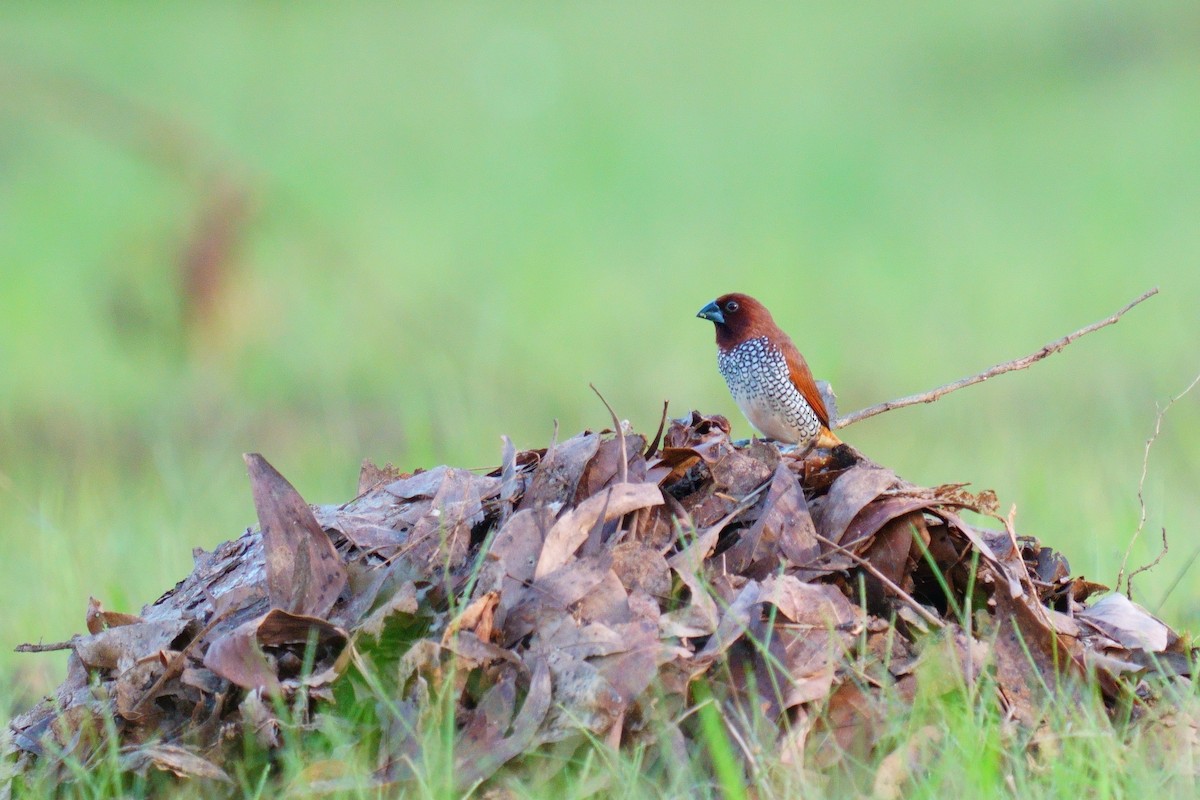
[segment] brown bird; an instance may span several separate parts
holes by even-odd
[[[702,308],[696,316],[714,322],[718,349],[718,366],[737,404],[752,425],[765,436],[776,441],[804,446],[814,443],[823,446],[832,446],[841,442],[831,431],[829,415],[808,365],[790,338],[775,323],[770,313],[761,303],[744,293],[724,294]]]

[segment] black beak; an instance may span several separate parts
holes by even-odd
[[[711,321],[718,325],[725,324],[724,316],[715,301],[709,303],[705,306],[697,313],[697,317]]]

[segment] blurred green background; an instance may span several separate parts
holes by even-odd
[[[521,447],[545,446],[556,418],[564,435],[609,424],[588,383],[594,381],[623,417],[652,432],[665,398],[677,416],[694,407],[728,415],[740,436],[750,433],[717,374],[711,327],[693,316],[714,295],[738,289],[762,298],[849,410],[939,385],[1015,356],[1109,314],[1154,284],[1163,292],[1113,327],[1024,372],[847,429],[845,438],[917,483],[969,481],[1018,506],[1018,528],[1066,552],[1076,572],[1111,582],[1138,521],[1138,479],[1156,408],[1200,371],[1200,6],[1192,2],[1036,2],[865,6],[624,3],[564,4],[4,3],[0,27],[0,710],[27,703],[62,675],[63,656],[13,656],[18,641],[64,639],[81,629],[88,595],[132,613],[189,572],[192,546],[212,547],[255,521],[240,453],[261,450],[312,503],[349,500],[364,456],[405,467],[494,465],[505,432]],[[1162,525],[1173,537],[1169,556],[1134,588],[1153,609],[1179,574],[1184,578],[1161,612],[1176,626],[1200,626],[1200,568],[1185,570],[1200,548],[1200,389],[1173,408],[1149,462],[1146,532],[1131,561],[1153,558]]]

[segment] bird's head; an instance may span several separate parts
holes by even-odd
[[[768,310],[754,298],[740,293],[729,293],[721,296],[706,305],[698,312],[697,317],[713,322],[716,330],[716,339],[719,346],[724,349],[734,347],[743,342],[768,333],[775,325]]]

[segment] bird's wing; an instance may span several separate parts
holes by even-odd
[[[830,426],[829,415],[810,369],[805,360],[793,343],[789,340],[785,340],[780,348],[783,353],[789,369],[789,376],[792,383],[816,413],[821,423],[828,430]]]

